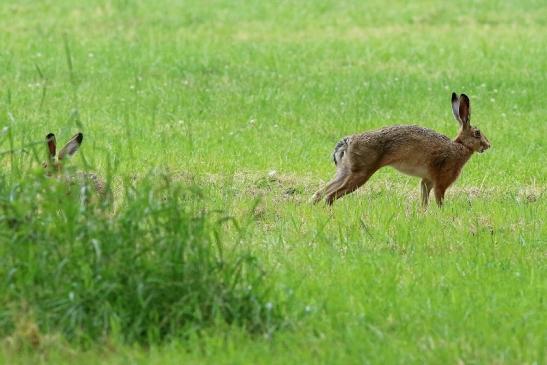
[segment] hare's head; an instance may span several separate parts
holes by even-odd
[[[456,141],[462,144],[474,152],[483,152],[491,146],[489,141],[483,133],[477,128],[471,126],[470,121],[471,110],[470,105],[470,101],[467,95],[461,94],[459,99],[456,93],[452,93],[452,108],[454,116],[459,123],[461,127]]]
[[[57,155],[56,150],[56,141],[54,133],[49,133],[46,137],[47,150],[48,154],[48,160],[43,164],[44,168],[48,171],[48,176],[62,171],[62,161],[65,157],[73,155],[79,148],[83,140],[83,133],[78,133],[71,138],[59,152]]]

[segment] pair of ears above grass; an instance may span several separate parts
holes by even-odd
[[[75,135],[62,147],[57,156],[57,160],[62,160],[64,157],[72,155],[78,150],[83,140],[83,133],[80,132]],[[54,133],[50,133],[46,136],[46,140],[48,152],[49,159],[54,159],[56,156],[56,139]]]

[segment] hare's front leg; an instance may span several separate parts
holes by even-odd
[[[447,188],[445,186],[441,185],[435,185],[434,190],[434,192],[437,204],[440,208],[443,204],[445,192]]]
[[[424,208],[428,206],[428,204],[430,192],[433,186],[433,183],[429,180],[425,178],[421,180],[421,186],[422,200],[422,204]]]

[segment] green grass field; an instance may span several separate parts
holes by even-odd
[[[13,342],[24,341],[29,332],[9,325],[6,310],[0,310],[1,360],[5,363],[48,363],[177,364],[181,363],[468,364],[540,364],[547,362],[546,168],[547,119],[547,4],[543,1],[386,2],[382,1],[108,1],[22,1],[0,2],[0,162],[3,186],[0,207],[10,207],[14,185],[40,176],[44,136],[53,131],[61,143],[81,129],[85,136],[81,150],[69,163],[75,168],[90,167],[112,181],[116,210],[86,219],[106,226],[94,232],[111,232],[108,220],[120,222],[146,216],[146,202],[127,204],[126,182],[159,181],[165,173],[181,184],[199,187],[201,197],[194,210],[217,211],[234,218],[239,228],[227,226],[220,231],[227,248],[252,254],[264,272],[264,285],[268,285],[283,322],[267,332],[249,332],[244,325],[215,321],[190,334],[141,346],[109,327],[106,337],[80,345],[45,316],[36,318],[41,344],[19,347]],[[362,189],[329,207],[309,204],[310,195],[335,174],[331,156],[334,145],[343,136],[393,124],[418,124],[454,137],[458,127],[451,114],[450,92],[464,92],[471,97],[472,121],[490,140],[493,147],[484,154],[473,156],[447,194],[445,207],[421,210],[418,180],[387,169],[379,171]],[[41,307],[20,288],[41,290],[39,281],[10,283],[9,264],[18,259],[40,262],[41,247],[27,251],[10,250],[16,237],[7,219],[0,219],[1,290],[0,307],[29,304],[34,312]],[[78,237],[70,229],[36,222],[46,237]],[[71,214],[46,205],[36,214],[60,219]],[[124,270],[124,255],[114,249],[108,251],[118,262],[113,270]],[[159,205],[156,212],[175,212],[179,206]],[[71,250],[70,242],[58,243],[51,250]],[[130,242],[139,236],[122,227]],[[74,227],[84,226],[86,221],[73,221]]]

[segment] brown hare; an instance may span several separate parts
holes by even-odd
[[[326,203],[330,205],[337,199],[354,191],[361,186],[379,169],[385,166],[391,166],[403,173],[421,178],[422,205],[427,206],[430,192],[433,188],[437,204],[442,205],[446,189],[458,178],[462,168],[474,152],[483,152],[490,147],[490,142],[478,129],[470,125],[470,100],[465,94],[457,95],[452,92],[452,112],[461,126],[457,137],[453,140],[432,130],[417,126],[392,126],[344,138],[336,145],[333,156],[337,171],[335,178],[313,195],[313,202],[317,203],[325,197]]]
[[[87,172],[79,172],[74,176],[63,176],[63,160],[67,157],[73,155],[79,148],[83,140],[83,133],[78,133],[71,138],[60,151],[56,155],[56,141],[54,133],[49,133],[46,137],[47,150],[48,154],[48,160],[43,165],[47,172],[47,176],[54,176],[67,178],[70,183],[80,182],[81,183],[90,183],[95,190],[102,196],[104,196],[106,192],[106,186],[101,177],[93,173]]]

